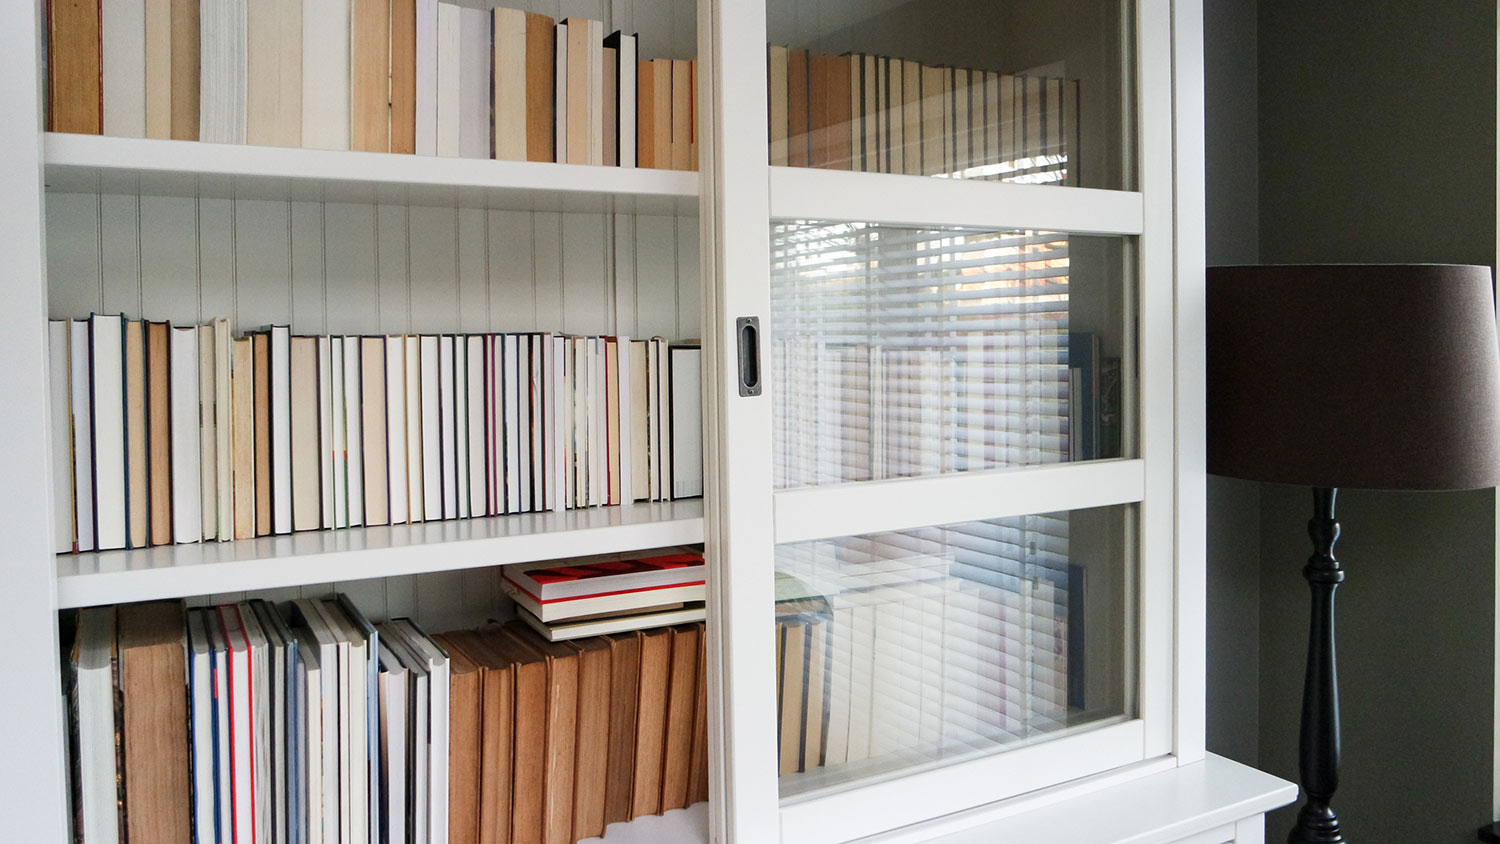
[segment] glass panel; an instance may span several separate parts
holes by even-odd
[[[919,230],[860,223],[798,222],[773,223],[772,320],[776,487],[787,488],[1131,455],[1132,336],[1125,329],[1133,239],[1030,231]]]
[[[1129,190],[1134,186],[1127,126],[1132,126],[1133,60],[1127,51],[1134,5],[1120,0],[922,0],[853,3],[809,3],[798,0],[768,0],[768,100],[770,164]]]
[[[782,797],[841,788],[974,758],[1120,720],[1133,714],[1135,677],[1129,669],[1135,634],[1129,607],[1134,593],[1128,537],[1134,534],[1135,504],[780,545],[776,550],[780,790]]]

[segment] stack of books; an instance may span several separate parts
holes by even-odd
[[[179,601],[80,609],[67,665],[74,840],[97,842],[387,842],[574,841],[603,834],[606,825],[707,800],[707,723],[702,624],[690,624],[554,644],[517,621],[429,636],[408,619],[372,624],[345,597],[300,599],[279,607],[261,600],[186,610]]]
[[[705,559],[697,552],[686,551],[633,559],[603,559],[541,562],[504,567],[501,576],[501,588],[516,602],[518,617],[550,641],[563,641],[585,637],[704,620],[705,592]]]
[[[233,340],[226,319],[195,327],[95,315],[87,319],[54,321],[49,325],[52,435],[59,553],[253,537],[302,531],[547,511],[701,496],[700,348],[666,341],[547,333],[396,336],[293,336],[288,326],[274,326]]]
[[[927,65],[914,61],[861,53],[825,55],[773,45],[768,48],[769,122],[770,164],[875,172],[1038,183],[1078,184],[1077,154],[1079,133],[1078,81],[1043,75],[1014,75],[974,69]]]
[[[685,170],[696,170],[696,61],[638,58],[637,36],[617,31],[606,37],[601,21],[572,17],[561,20],[512,8],[474,8],[437,0],[229,0],[140,3],[48,0],[49,127],[52,131],[214,142]]]

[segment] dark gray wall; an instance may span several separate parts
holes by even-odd
[[[1496,5],[1468,0],[1334,2],[1330,0],[1260,0],[1258,24],[1260,261],[1265,262],[1453,262],[1493,264],[1495,246]],[[1347,491],[1340,495],[1339,515],[1344,532],[1337,551],[1350,575],[1339,594],[1338,628],[1344,726],[1344,771],[1335,805],[1355,840],[1387,842],[1467,842],[1491,813],[1495,635],[1495,513],[1493,492],[1406,494]],[[1298,572],[1309,551],[1304,526],[1311,508],[1307,490],[1265,485],[1260,496],[1261,534],[1259,763],[1266,770],[1293,779],[1309,599]],[[1284,840],[1292,815],[1287,809],[1272,816],[1266,840]]]

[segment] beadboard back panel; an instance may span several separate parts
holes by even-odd
[[[216,316],[229,317],[235,334],[270,324],[289,324],[299,334],[447,333],[545,330],[681,340],[699,337],[699,243],[696,217],[646,216],[95,194],[49,194],[46,202],[49,312],[51,318],[77,318],[96,312],[200,324]],[[270,590],[259,594],[274,600],[344,591],[374,620],[407,615],[434,631],[510,614],[509,601],[498,594],[496,569],[476,569]],[[241,600],[245,592],[203,596],[189,603]]]

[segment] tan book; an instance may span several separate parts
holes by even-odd
[[[217,502],[220,542],[239,537],[235,534],[238,520],[235,509],[236,505],[235,474],[236,469],[234,437],[239,423],[237,406],[233,397],[232,371],[238,364],[227,319],[221,317],[212,320],[215,353],[214,362],[215,466],[216,470],[215,497]]]
[[[853,62],[849,56],[838,56],[829,58],[826,64],[828,125],[826,167],[847,170],[852,166],[852,132],[850,127],[851,115],[851,85],[850,70]]]
[[[365,507],[364,525],[387,525],[390,519],[386,435],[386,393],[385,338],[378,336],[361,337],[361,407],[363,446],[363,494]],[[360,479],[351,478],[350,483],[359,483]]]
[[[577,728],[579,681],[579,655],[566,643],[547,642],[521,621],[510,621],[504,627],[506,635],[545,665],[547,681],[542,819],[542,844],[574,844],[576,839],[572,833],[574,790],[577,759]]]
[[[479,790],[481,777],[481,739],[483,723],[484,703],[482,682],[483,678],[480,667],[449,634],[436,634],[431,637],[449,656],[449,698],[448,831],[450,844],[480,844]],[[508,761],[503,767],[508,775]]]
[[[832,57],[820,54],[809,54],[808,61],[808,166],[822,168],[828,166],[829,155],[828,132],[829,111],[828,107],[829,79],[828,63]]]
[[[788,162],[788,48],[777,45],[769,45],[767,70],[768,88],[768,123],[769,163],[773,166],[785,166]]]
[[[848,54],[849,69],[848,108],[848,126],[850,137],[850,169],[857,171],[866,171],[863,112],[864,107],[863,96],[863,54]]]
[[[822,765],[825,709],[826,659],[828,643],[828,626],[822,619],[809,622],[807,630],[807,668],[805,686],[805,706],[804,729],[801,769],[805,771]]]
[[[123,320],[124,349],[127,509],[127,548],[142,548],[148,546],[150,537],[149,458],[147,376],[145,349],[145,323],[139,320]]]
[[[628,821],[632,818],[632,792],[636,745],[636,725],[639,688],[641,634],[636,632],[604,636],[609,643],[611,666],[610,681],[609,747],[608,754],[604,820],[606,824]]]
[[[922,122],[921,129],[922,175],[934,175],[944,172],[946,167],[946,145],[944,141],[944,112],[945,68],[924,66],[921,69],[921,108]]]
[[[655,166],[659,169],[675,169],[672,147],[673,117],[673,94],[672,81],[673,61],[668,59],[652,59],[652,83],[653,103],[652,108],[653,134],[652,145],[655,151]]]
[[[302,46],[302,4],[296,0],[256,0],[246,5],[245,135],[247,143],[274,146],[301,146]]]
[[[650,496],[649,411],[647,392],[647,340],[632,340],[627,351],[626,364],[626,381],[630,394],[630,408],[632,417],[630,422],[631,442],[626,444],[630,450],[632,489],[629,494],[631,501],[644,500]]]
[[[660,814],[661,808],[663,761],[671,664],[672,630],[668,628],[643,631],[640,646],[640,670],[638,689],[635,769],[632,779],[632,817]]]
[[[687,806],[692,760],[692,738],[694,725],[700,631],[696,625],[683,625],[672,628],[672,650],[666,721],[661,806],[662,812]]]
[[[321,454],[319,438],[320,397],[319,393],[317,336],[293,336],[290,341],[290,391],[293,510],[293,530],[308,530],[321,528]]]
[[[100,135],[102,125],[101,58],[101,15],[100,0],[48,0],[46,20],[48,43],[47,66],[49,131]]]
[[[555,161],[553,112],[555,99],[556,49],[554,34],[554,19],[545,15],[528,12],[526,16],[526,159],[532,161]]]
[[[707,684],[706,667],[706,635],[704,625],[699,622],[699,647],[692,747],[689,774],[689,789],[688,804],[692,805],[709,799]]]
[[[573,838],[580,839],[603,836],[606,824],[605,816],[612,699],[612,661],[609,641],[600,637],[591,637],[567,642],[579,654],[576,759],[573,807]]]
[[[270,535],[273,531],[272,437],[271,433],[270,336],[268,332],[250,334],[254,356],[254,428],[256,536]]]
[[[186,621],[181,600],[122,605],[118,613],[121,733],[124,766],[125,800],[122,808],[128,840],[142,842],[186,842],[191,834],[187,697],[185,690],[186,664]]]
[[[605,443],[608,463],[607,472],[608,485],[607,504],[613,505],[622,503],[621,476],[620,409],[619,397],[620,377],[619,340],[608,336],[605,340],[605,397],[607,412]]]
[[[880,144],[882,135],[879,124],[880,103],[878,93],[878,57],[870,54],[861,54],[860,78],[861,82],[861,108],[858,114],[861,121],[863,170],[870,172],[881,172]]]
[[[699,168],[698,135],[698,64],[696,59],[688,60],[689,78],[689,119],[688,123],[689,139],[689,170],[696,172]]]
[[[603,159],[601,163],[605,166],[619,166],[618,110],[619,88],[619,68],[618,47],[606,46],[602,50],[602,79],[603,101],[602,139]]]
[[[654,107],[655,103],[653,61],[649,60],[637,60],[637,118],[636,122],[637,144],[637,166],[643,168],[654,168],[658,166],[654,143],[655,135]]]
[[[199,422],[201,523],[204,542],[219,538],[217,442],[217,397],[215,383],[217,368],[213,327],[209,325],[198,326],[199,352]]]
[[[881,56],[873,56],[875,88],[873,113],[876,127],[875,172],[892,173],[890,125],[889,126],[891,85],[888,74],[889,66],[889,58]]]
[[[591,136],[595,130],[590,106],[593,74],[603,70],[594,66],[592,46],[590,35],[595,22],[572,16],[564,21],[567,26],[567,81],[566,94],[567,162],[578,164],[600,164],[591,157]]]
[[[789,50],[787,54],[787,111],[789,123],[787,131],[788,150],[786,163],[790,166],[801,167],[809,166],[810,153],[809,58],[807,50]]]
[[[457,631],[446,635],[449,641],[479,667],[480,720],[477,749],[478,763],[476,841],[480,844],[505,844],[538,838],[515,835],[512,807],[513,784],[521,758],[516,755],[516,730],[521,727],[540,735],[543,727],[536,725],[534,730],[516,720],[517,711],[515,658],[504,643],[497,643],[493,636],[481,636],[473,631]],[[450,829],[450,840],[456,842],[464,839],[457,838]]]
[[[197,140],[199,136],[200,116],[200,60],[201,38],[199,3],[195,0],[170,0],[171,10],[171,97],[170,138],[178,140]]]
[[[417,96],[416,67],[417,35],[416,30],[417,0],[390,0],[390,123],[389,136],[390,152],[397,153],[414,154],[416,150],[416,106]]]
[[[780,623],[780,645],[782,653],[780,673],[779,773],[784,775],[801,771],[800,764],[804,697],[803,688],[806,636],[804,623],[794,620]]]
[[[902,173],[909,175],[923,175],[922,144],[922,69],[920,63],[913,61],[901,61],[903,90],[902,108],[903,164]]]
[[[350,79],[351,149],[358,151],[390,152],[390,119],[389,98],[391,47],[391,25],[388,0],[351,0]]]
[[[256,534],[255,434],[254,393],[254,353],[251,338],[232,340],[232,370],[231,381],[232,403],[232,462],[233,508],[233,539],[253,538]]]
[[[547,774],[549,678],[545,658],[522,646],[499,626],[490,625],[480,631],[478,637],[493,655],[492,662],[509,664],[512,687],[512,765],[509,777],[510,791],[508,815],[497,815],[497,824],[508,823],[509,844],[540,844],[544,841],[545,802],[544,785]],[[486,727],[491,722],[486,709]],[[492,840],[504,842],[506,838],[498,837]],[[489,834],[486,824],[481,833]]]
[[[528,123],[527,118],[527,13],[521,10],[496,7],[492,11],[492,120],[493,158],[505,160],[527,160]]]
[[[672,157],[672,170],[692,170],[691,143],[691,76],[690,63],[686,60],[673,60],[671,64],[671,136],[670,145]]]
[[[882,58],[881,71],[886,83],[885,112],[883,118],[886,131],[885,153],[887,157],[887,172],[899,174],[905,172],[905,107],[905,93],[903,63],[900,59],[892,59]]]
[[[144,71],[145,137],[157,139],[170,139],[172,127],[172,0],[144,0],[144,19],[145,65]]]
[[[167,545],[173,542],[172,519],[171,461],[170,354],[170,325],[165,322],[148,322],[146,326],[147,422],[149,477],[150,545]]]

